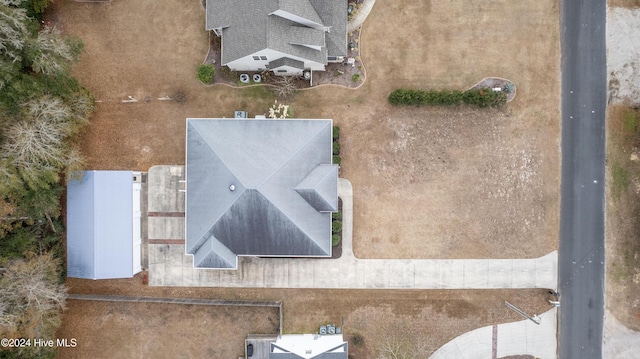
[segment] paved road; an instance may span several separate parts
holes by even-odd
[[[561,297],[559,325],[559,359],[587,358],[594,359],[602,357],[602,343],[604,304],[603,296],[604,284],[604,195],[606,72],[605,33],[606,1],[598,0],[570,1],[562,1],[561,23],[562,31],[562,157],[561,218],[559,260],[559,290]]]

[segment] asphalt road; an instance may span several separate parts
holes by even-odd
[[[559,359],[587,358],[593,359],[602,357],[602,343],[604,304],[604,206],[605,146],[606,72],[606,52],[605,35],[606,1],[600,0],[562,1],[561,19],[562,63],[562,158],[561,215],[559,257],[559,289],[561,300],[559,315]]]

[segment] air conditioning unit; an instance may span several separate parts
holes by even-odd
[[[133,172],[133,182],[136,183],[141,183],[142,181],[142,173],[140,172]]]

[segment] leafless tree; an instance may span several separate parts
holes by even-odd
[[[77,59],[79,50],[74,47],[75,43],[73,39],[69,39],[62,37],[61,33],[58,29],[51,27],[46,27],[39,32],[35,42],[31,46],[31,52],[32,70],[48,75],[53,75],[67,68],[68,64]]]
[[[402,336],[398,333],[394,334],[398,336],[389,336],[380,342],[377,349],[378,359],[417,359],[426,358],[428,353],[426,344],[418,342],[416,338]]]
[[[60,324],[67,295],[67,288],[62,284],[58,284],[58,262],[50,253],[39,255],[34,255],[26,259],[14,260],[8,263],[4,268],[0,268],[0,328],[3,335],[16,337],[31,338],[52,338]]]
[[[274,86],[272,88],[277,97],[282,98],[287,98],[294,94],[297,89],[296,81],[300,78],[296,76],[275,76],[274,82]]]
[[[75,132],[76,125],[70,119],[73,115],[71,108],[63,103],[59,98],[45,96],[39,99],[30,101],[24,105],[24,114],[23,119],[11,124],[4,134],[5,139],[2,148],[5,158],[9,157],[13,159],[16,165],[26,169],[49,168],[65,168],[70,159],[76,160],[76,155],[71,156],[68,146],[65,142],[67,138]]]

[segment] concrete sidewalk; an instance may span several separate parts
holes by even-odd
[[[364,1],[361,7],[348,23],[347,26],[347,32],[349,33],[354,31],[359,28],[368,16],[372,8],[375,3],[375,0],[364,0]]]
[[[521,321],[484,327],[468,332],[453,339],[435,352],[429,359],[446,359],[455,358],[460,359],[493,358],[501,358],[519,355],[530,355],[536,358],[551,359],[557,357],[557,342],[556,338],[557,328],[557,307],[539,315],[542,322],[538,325],[527,319]]]
[[[239,257],[237,270],[194,269],[192,256],[185,255],[184,236],[184,193],[180,192],[184,168],[172,166],[154,166],[149,171],[149,231],[148,249],[149,253],[149,283],[153,286],[267,287],[288,288],[337,288],[460,289],[525,288],[557,288],[557,251],[535,259],[471,259],[449,260],[427,259],[358,259],[353,255],[352,246],[353,212],[353,197],[351,183],[345,179],[339,179],[339,195],[342,200],[343,222],[342,256],[337,259]]]

